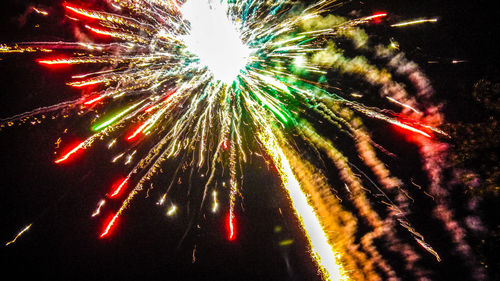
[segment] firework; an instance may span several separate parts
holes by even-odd
[[[64,65],[83,65],[96,71],[74,75],[67,85],[82,90],[82,98],[37,109],[1,120],[2,127],[27,123],[50,114],[53,118],[89,114],[95,115],[85,140],[61,150],[53,162],[58,165],[77,160],[80,154],[91,150],[96,142],[105,142],[114,154],[110,161],[129,166],[129,172],[107,190],[92,216],[98,216],[108,201],[121,200],[121,204],[103,224],[101,238],[111,236],[121,216],[156,174],[166,173],[173,179],[186,168],[206,176],[199,213],[227,211],[225,218],[229,241],[237,239],[237,215],[245,164],[256,152],[249,148],[256,145],[277,170],[284,191],[306,237],[311,255],[325,280],[398,280],[398,273],[378,249],[375,241],[389,241],[390,251],[404,259],[408,271],[423,280],[430,274],[420,266],[417,247],[421,247],[440,261],[440,256],[407,219],[410,199],[404,188],[405,184],[391,173],[379,156],[390,153],[371,138],[364,120],[382,123],[388,129],[395,127],[394,134],[403,133],[419,147],[430,182],[428,193],[437,198],[435,213],[450,232],[460,233],[445,200],[446,192],[440,186],[446,146],[435,139],[447,135],[438,128],[443,119],[438,107],[430,102],[432,87],[417,65],[396,50],[393,43],[386,45],[372,43],[361,26],[379,21],[388,15],[381,13],[355,18],[346,18],[330,14],[331,8],[340,4],[331,0],[323,0],[309,6],[291,1],[206,1],[112,0],[103,2],[100,8],[69,2],[62,3],[67,19],[72,22],[80,37],[78,42],[37,42],[0,46],[0,53],[41,52],[38,63],[49,68]],[[342,182],[342,186],[333,186],[317,166],[313,155],[303,155],[301,146],[329,159]],[[361,178],[358,169],[336,143],[339,138],[345,138],[362,161],[363,168],[375,176],[373,185],[369,177]],[[166,207],[165,214],[173,218],[180,208],[171,202],[165,204],[171,190],[172,185],[160,192],[157,205]],[[354,90],[332,85],[331,74],[351,79],[368,86]],[[393,229],[398,225],[415,239],[415,243],[406,243]],[[470,250],[458,233],[453,241],[466,257]],[[340,189],[347,190],[350,210],[335,193]],[[179,163],[176,171],[161,172],[167,162]],[[436,21],[431,19],[392,24],[393,27]],[[128,144],[129,148],[116,152],[116,143]],[[401,77],[407,80],[413,91],[406,90]],[[369,230],[359,231],[357,225],[364,222]],[[12,243],[29,228],[31,224],[16,235]],[[383,200],[373,198],[372,193],[380,194]],[[349,42],[349,47],[343,48],[339,42]],[[346,48],[359,54],[351,56]],[[334,130],[336,137],[326,136]],[[374,107],[385,103],[385,109]],[[35,12],[46,15],[43,9]]]

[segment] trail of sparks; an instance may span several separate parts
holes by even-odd
[[[311,246],[311,250],[312,256],[320,267],[325,280],[347,280],[344,271],[346,271],[339,266],[338,255],[329,243],[319,217],[311,205],[308,203],[307,196],[303,191],[292,170],[289,162],[281,149],[277,143],[270,128],[266,128],[266,130],[258,135],[260,140],[266,148],[268,153],[271,157],[277,168],[283,183],[283,186],[290,197],[291,204],[305,232],[307,238]]]
[[[212,213],[216,213],[219,207],[219,204],[217,198],[217,192],[215,191],[212,192],[213,202],[212,209]]]
[[[82,142],[76,146],[67,153],[60,158],[55,160],[54,163],[58,164],[67,160],[73,155],[85,147],[85,142],[86,141]]]
[[[117,213],[112,217],[106,225],[103,231],[100,236],[100,238],[102,238],[107,237],[115,226],[116,226],[118,218],[119,218],[119,214]]]
[[[387,242],[389,251],[406,261],[406,270],[422,280],[429,279],[429,273],[418,265],[420,256],[414,248],[420,246],[439,259],[439,255],[411,225],[405,216],[410,212],[407,194],[402,183],[379,158],[380,153],[393,154],[374,142],[362,120],[369,119],[403,129],[420,149],[430,181],[429,193],[440,202],[446,202],[446,193],[440,185],[443,162],[439,157],[447,150],[434,136],[447,134],[438,129],[443,119],[438,106],[431,103],[432,87],[417,65],[404,57],[393,40],[387,45],[373,43],[361,26],[368,24],[384,24],[388,14],[383,12],[351,19],[331,14],[330,10],[340,4],[332,0],[320,0],[308,6],[284,0],[198,1],[113,0],[104,2],[97,10],[65,2],[63,8],[83,42],[37,42],[8,45],[0,43],[0,53],[56,53],[36,60],[40,65],[51,68],[77,69],[81,66],[95,71],[75,74],[66,85],[82,90],[82,98],[37,109],[1,120],[0,128],[28,123],[37,124],[40,120],[72,117],[71,112],[93,117],[87,139],[56,157],[55,164],[63,163],[84,150],[89,151],[94,143],[106,141],[112,163],[124,166],[128,173],[108,194],[109,200],[117,200],[125,193],[120,206],[104,224],[100,239],[110,236],[127,208],[155,175],[163,172],[172,182],[159,192],[158,206],[166,209],[165,214],[173,218],[184,214],[184,210],[171,202],[170,193],[189,177],[187,192],[189,199],[194,192],[201,194],[200,212],[186,212],[195,218],[207,210],[217,215],[223,207],[217,197],[227,198],[228,210],[225,221],[229,241],[236,241],[238,204],[243,197],[240,191],[245,176],[243,165],[255,155],[267,157],[276,168],[291,205],[309,244],[311,256],[317,264],[325,280],[367,280],[398,279],[398,273],[375,245]],[[301,155],[301,144],[328,156],[350,197],[344,199],[357,210],[351,213],[320,171]],[[351,143],[363,167],[357,168],[332,140],[322,136],[326,130],[336,130],[335,137]],[[436,205],[436,215],[450,231],[458,228],[446,203]],[[335,76],[361,81],[359,89],[332,85],[331,78]],[[398,225],[410,233],[417,243],[406,243],[393,228]],[[374,108],[376,98],[402,110],[397,114],[389,110]],[[437,18],[397,23],[389,26],[398,27],[427,22],[437,22]],[[470,258],[465,241],[457,236],[453,242]],[[194,174],[206,180],[202,188],[189,183]],[[97,216],[107,207],[102,199],[92,216]],[[412,88],[395,80],[394,76],[405,76]],[[367,222],[366,231],[357,229],[357,220]],[[344,40],[352,42],[348,53],[342,48]],[[371,205],[381,203],[386,212],[379,211]],[[362,170],[369,170],[376,178],[371,180]],[[264,156],[251,149],[256,144]],[[168,163],[177,163],[177,168],[166,168]],[[7,244],[13,243],[28,227]],[[147,188],[147,196],[157,190]],[[44,10],[34,11],[45,16]]]
[[[117,186],[114,189],[111,193],[109,197],[112,198],[117,197],[122,191],[127,184],[129,179],[130,178],[126,178],[122,180],[121,180]]]
[[[419,24],[426,23],[434,23],[438,21],[438,19],[437,18],[434,18],[430,19],[421,19],[404,22],[393,24],[392,23],[391,27],[402,27],[406,26]]]
[[[19,237],[29,230],[31,228],[32,224],[30,224],[28,225],[19,232],[14,238],[14,239],[6,243],[5,246],[9,246],[11,244],[15,243]]]
[[[176,213],[177,209],[177,206],[176,205],[172,205],[167,212],[167,216],[172,216]]]
[[[226,225],[228,234],[228,240],[231,241],[235,240],[236,236],[235,221],[236,218],[234,213],[230,212],[229,212],[227,216],[227,221]]]
[[[98,216],[100,214],[101,208],[105,205],[106,201],[105,200],[101,200],[98,205],[98,206],[91,216],[94,217]]]

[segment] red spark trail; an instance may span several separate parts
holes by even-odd
[[[226,227],[228,234],[228,239],[229,241],[233,241],[234,240],[236,236],[235,221],[236,217],[230,211],[227,216],[226,223]]]
[[[106,225],[105,229],[103,231],[100,236],[100,238],[103,238],[109,235],[112,230],[116,227],[116,225],[118,218],[118,214],[115,214],[109,221]]]
[[[114,185],[115,187],[109,196],[110,198],[114,198],[119,196],[126,185],[127,185],[129,178],[124,178],[126,179],[121,179],[118,183]]]
[[[77,152],[83,148],[85,141],[83,141],[76,146],[67,153],[60,158],[54,161],[54,163],[58,164],[67,160],[68,159]]]

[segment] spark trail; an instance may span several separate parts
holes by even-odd
[[[237,240],[237,202],[242,199],[240,190],[243,185],[244,165],[253,154],[248,143],[256,143],[277,169],[286,196],[310,247],[309,252],[326,280],[399,280],[398,273],[377,247],[375,242],[385,241],[390,243],[389,251],[402,258],[416,279],[426,280],[430,273],[421,267],[417,247],[421,247],[439,260],[439,255],[411,225],[406,216],[409,212],[409,198],[404,189],[404,183],[391,173],[379,156],[388,152],[375,143],[363,121],[371,120],[389,128],[395,126],[420,148],[431,183],[428,192],[437,198],[436,215],[452,231],[456,226],[452,213],[440,216],[445,211],[450,213],[440,183],[446,146],[435,139],[435,135],[447,135],[437,128],[443,119],[438,106],[429,102],[432,91],[429,81],[416,65],[390,45],[373,44],[361,26],[382,20],[388,14],[379,13],[358,18],[347,18],[331,14],[331,10],[342,4],[331,0],[322,0],[308,6],[294,1],[276,0],[208,1],[106,0],[96,9],[75,1],[62,3],[66,16],[87,40],[79,42],[38,42],[0,45],[0,53],[41,53],[39,64],[46,67],[72,66],[76,69],[82,65],[95,71],[75,75],[66,85],[82,90],[82,98],[38,109],[0,120],[3,128],[47,117],[72,116],[69,112],[96,114],[87,137],[77,145],[62,150],[53,162],[59,166],[92,149],[93,143],[106,141],[114,163],[122,162],[129,167],[128,174],[111,188],[107,198],[100,201],[92,216],[97,216],[108,206],[105,201],[122,200],[120,205],[103,225],[101,238],[111,236],[128,207],[162,169],[166,163],[178,163],[178,169],[163,171],[174,182],[187,168],[208,177],[203,187],[200,206],[194,217],[206,212],[219,213],[226,199],[228,240]],[[344,186],[333,186],[315,164],[314,155],[304,156],[300,147],[326,155],[331,162]],[[376,185],[368,177],[360,179],[349,158],[334,144],[338,136],[350,142],[365,169],[375,176]],[[161,192],[157,206],[167,206],[166,215],[172,216],[181,210],[175,204],[166,204],[173,184]],[[333,75],[367,84],[355,90],[331,85]],[[410,233],[417,242],[408,244],[393,229],[397,225]],[[336,190],[345,188],[348,193],[349,208],[336,196]],[[471,254],[462,237],[455,237],[456,248]],[[339,42],[348,41],[357,55],[349,55]],[[128,144],[131,149],[115,152],[116,143]],[[356,226],[360,223],[368,224],[362,233]],[[372,192],[383,195],[381,201],[372,197]],[[333,130],[337,136],[333,138],[324,136]],[[387,108],[380,109],[371,104],[385,104]],[[374,208],[375,204],[385,206],[386,211]],[[403,84],[401,76],[408,80],[409,87]],[[19,232],[11,245],[27,228]],[[358,243],[354,238],[355,234],[362,238]]]

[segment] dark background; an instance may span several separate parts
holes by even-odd
[[[224,226],[224,212],[214,215],[209,214],[193,224],[195,229],[182,239],[190,220],[181,212],[175,219],[164,216],[165,209],[156,207],[157,197],[138,196],[121,220],[111,239],[97,239],[104,219],[114,207],[109,205],[101,219],[92,219],[90,215],[108,187],[116,180],[115,175],[121,171],[109,164],[110,154],[90,152],[70,164],[62,166],[53,165],[55,142],[60,135],[69,140],[85,137],[87,123],[77,118],[43,122],[38,126],[25,125],[0,131],[1,162],[0,241],[8,241],[25,225],[34,222],[34,226],[13,245],[0,249],[1,267],[6,276],[9,271],[22,279],[33,273],[39,277],[51,277],[56,280],[139,280],[320,280],[305,250],[303,240],[279,187],[279,180],[265,162],[257,158],[247,167],[243,193],[245,198],[238,212],[238,240],[227,242]],[[447,122],[478,122],[490,116],[472,97],[474,86],[480,79],[499,81],[499,55],[494,41],[498,34],[498,13],[488,1],[367,1],[363,3],[352,1],[334,13],[347,14],[353,9],[364,15],[382,11],[389,13],[386,23],[369,27],[382,41],[392,37],[399,42],[403,51],[423,68],[436,90],[436,99],[446,101]],[[41,54],[0,55],[0,117],[6,117],[38,107],[78,97],[79,93],[64,85],[72,73],[66,69],[47,70],[33,61]],[[30,41],[56,41],[72,38],[72,30],[61,21],[60,1],[44,1],[34,2],[16,0],[1,4],[0,43]],[[424,263],[433,271],[435,280],[473,280],[462,260],[451,252],[449,238],[429,216],[428,204],[424,199],[415,205],[414,225],[444,258],[440,264],[423,251]],[[471,234],[469,241],[491,280],[499,280],[496,240],[498,236],[498,198],[487,193],[479,195],[483,203],[479,209],[484,224],[492,230],[481,234]],[[399,145],[404,157],[403,167],[391,167],[403,178],[423,178],[419,163],[411,145]],[[419,17],[439,17],[439,22],[398,29],[390,28],[387,24]],[[472,195],[458,188],[453,195],[458,216],[465,215],[464,205]],[[53,16],[46,18],[33,14],[22,16],[30,5],[40,5],[49,9]],[[292,246],[282,247],[278,243],[285,239],[294,239]],[[187,202],[180,192],[177,198],[179,208]],[[189,186],[188,179],[183,179],[179,186]],[[67,136],[61,132],[70,127],[72,132]],[[196,254],[196,262],[192,262],[193,248]],[[439,64],[427,64],[431,60],[438,60]],[[466,60],[454,65],[451,60]],[[284,229],[276,233],[275,226],[280,226]],[[193,178],[192,185],[202,185]],[[97,146],[95,151],[105,151]]]

